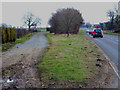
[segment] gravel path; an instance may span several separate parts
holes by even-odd
[[[48,46],[48,43],[45,36],[45,33],[41,32],[42,33],[38,33],[30,37],[31,39],[21,44],[22,43],[18,44],[17,44],[12,48],[7,51],[2,53],[2,62],[3,78],[6,79],[9,77],[15,80],[14,81],[11,85],[9,85],[3,84],[3,87],[14,87],[12,86],[19,88],[33,88],[33,87],[35,88],[42,87],[42,83],[40,82],[38,70],[35,64],[37,64],[37,62],[40,58],[40,57],[42,54],[45,47]]]

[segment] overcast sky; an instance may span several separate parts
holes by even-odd
[[[72,7],[77,9],[81,12],[85,22],[89,22],[93,24],[97,23],[102,22],[108,21],[108,16],[107,18],[106,12],[111,9],[114,9],[114,7],[118,7],[118,3],[116,2],[68,2],[70,3],[66,2],[3,2],[2,5],[2,22],[8,24],[8,25],[17,26],[21,26],[23,25],[23,21],[22,17],[28,12],[32,12],[35,15],[41,18],[42,22],[41,20],[41,25],[42,27],[46,27],[48,25],[48,21],[51,16],[51,14],[55,12],[57,9],[62,8],[68,8]]]

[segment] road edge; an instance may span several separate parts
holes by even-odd
[[[117,77],[118,79],[118,84],[120,81],[120,74],[119,76],[120,72],[117,68],[117,67],[113,61],[112,63],[112,61],[104,51],[97,45],[95,41],[90,38],[92,37],[90,37],[84,32],[87,37],[92,40],[97,47],[103,54],[108,62],[108,63],[112,69],[114,73]],[[119,88],[120,88],[119,84],[118,87]]]

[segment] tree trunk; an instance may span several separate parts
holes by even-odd
[[[67,37],[69,37],[69,32],[67,30]]]
[[[66,34],[67,32],[67,37],[69,37],[69,33],[70,29],[69,31],[69,25],[67,25],[67,30]]]
[[[67,37],[69,37],[69,33],[67,33]]]
[[[28,30],[30,31],[30,27],[32,26],[28,26]]]

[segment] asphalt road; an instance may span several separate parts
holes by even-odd
[[[106,53],[106,56],[107,54],[109,58],[115,63],[117,67],[120,65],[120,62],[118,65],[118,50],[119,52],[118,47],[118,43],[120,46],[120,41],[118,40],[120,37],[120,36],[113,35],[103,34],[103,38],[96,38],[98,37],[94,38],[90,35],[87,33],[88,37],[89,35],[91,39],[95,41],[94,42]],[[88,29],[85,29],[85,33],[86,31]]]

